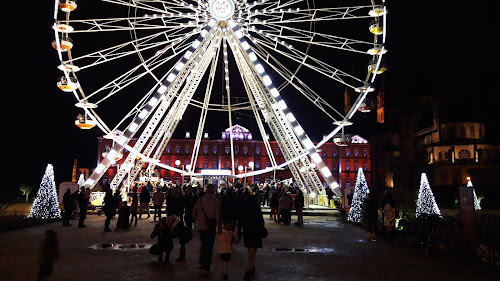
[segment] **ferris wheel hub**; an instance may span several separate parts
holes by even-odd
[[[228,19],[231,18],[234,13],[235,9],[234,1],[230,0],[212,0],[209,4],[209,9],[212,16],[216,19],[220,21],[223,21]]]

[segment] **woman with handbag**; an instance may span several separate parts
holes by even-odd
[[[256,196],[253,194],[248,196],[245,201],[241,216],[238,222],[238,236],[243,236],[244,244],[248,251],[248,257],[244,280],[252,280],[255,276],[255,263],[257,251],[258,248],[262,248],[262,239],[267,237],[267,231],[264,225],[264,221],[260,205]]]

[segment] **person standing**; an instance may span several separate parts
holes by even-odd
[[[387,235],[388,240],[388,244],[393,244],[394,242],[395,221],[395,207],[390,203],[392,202],[387,202],[384,207],[384,224]]]
[[[219,251],[218,249],[219,256],[223,264],[222,277],[223,280],[228,280],[229,278],[227,274],[230,260],[232,251],[232,245],[234,241],[233,231],[234,231],[234,224],[224,224],[221,234],[217,234],[217,239],[219,242]]]
[[[365,221],[366,231],[366,237],[370,239],[372,239],[374,234],[377,232],[378,210],[378,205],[374,197],[370,192],[365,198],[364,201],[364,214],[363,216]]]
[[[84,223],[85,218],[86,219],[88,205],[89,201],[86,197],[85,187],[81,187],[81,191],[79,195],[78,196],[78,203],[80,210],[79,214],[80,218],[79,219],[79,223],[78,228],[82,228],[87,227]]]
[[[212,260],[213,246],[215,241],[216,229],[219,234],[221,231],[221,204],[219,200],[215,195],[215,188],[213,184],[208,184],[206,193],[202,197],[198,199],[194,206],[192,214],[197,226],[201,240],[200,253],[200,260],[201,268],[205,274],[209,274]]]
[[[143,213],[144,213],[144,210],[146,210],[148,215],[147,218],[151,217],[150,216],[150,211],[149,206],[151,198],[151,196],[148,190],[148,189],[143,186],[140,193],[140,211],[139,218],[141,218]]]
[[[60,257],[59,245],[57,237],[57,233],[52,230],[46,230],[44,239],[41,244],[40,248],[39,257],[39,271],[38,275],[37,280],[41,281],[42,280],[47,280],[47,277],[52,273],[53,269],[53,265],[54,261]]]
[[[165,201],[165,197],[163,193],[162,194],[161,189],[158,188],[154,194],[153,195],[154,214],[154,221],[156,221],[156,219],[157,215],[159,220],[161,219],[161,217],[163,201]]]
[[[290,196],[291,192],[287,192],[280,198],[279,202],[279,206],[280,218],[279,222],[284,222],[285,226],[290,224],[291,216],[291,209],[293,204],[293,200]]]
[[[110,188],[106,189],[106,194],[103,200],[104,204],[104,210],[106,218],[104,232],[111,232],[110,228],[109,227],[111,220],[114,217],[115,213],[115,208],[114,197]]]
[[[129,224],[130,210],[129,206],[127,205],[127,201],[122,201],[120,205],[118,218],[116,228],[115,230],[125,230],[129,228]]]
[[[137,193],[133,193],[131,207],[130,205],[131,218],[130,223],[130,227],[132,226],[134,218],[135,218],[135,222],[134,227],[138,226],[137,225],[137,220],[138,202],[138,198]]]
[[[63,226],[72,226],[69,222],[74,206],[74,200],[71,194],[70,188],[69,190],[68,188],[63,197],[64,212],[63,217]]]
[[[250,195],[245,199],[244,205],[240,219],[238,221],[238,226],[237,235],[244,238],[244,245],[247,249],[248,253],[248,257],[245,274],[244,275],[244,280],[252,280],[255,276],[255,263],[257,251],[258,248],[262,248],[262,239],[267,237],[267,230],[265,229],[263,215],[257,197],[254,195]]]
[[[294,225],[301,226],[304,224],[303,221],[303,216],[304,198],[303,193],[299,190],[295,198],[294,204],[296,211],[297,217],[297,221]]]
[[[275,191],[273,191],[270,199],[271,215],[275,222],[278,222],[279,214],[278,210],[279,206],[279,202],[280,198],[278,193],[275,189]]]

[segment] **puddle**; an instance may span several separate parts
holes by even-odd
[[[154,244],[128,244],[108,243],[103,243],[99,244],[96,244],[89,246],[89,249],[99,250],[101,249],[120,250],[124,251],[133,250],[139,250],[148,249]]]
[[[315,247],[311,248],[306,248],[308,249],[302,248],[273,248],[273,251],[280,252],[290,252],[309,253],[330,253],[334,252],[334,249],[332,248],[318,248]]]

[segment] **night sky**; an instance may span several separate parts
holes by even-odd
[[[499,95],[497,74],[498,63],[497,24],[494,15],[498,10],[498,4],[449,6],[438,1],[387,1],[389,10],[388,21],[388,41],[386,45],[389,51],[385,58],[389,70],[385,74],[385,89],[388,94],[399,97],[398,101],[403,102],[409,95],[432,95],[440,99],[444,109],[451,119],[468,119],[489,121],[487,129],[491,137],[500,126],[493,120],[498,120]],[[8,124],[3,136],[6,140],[3,183],[0,187],[3,193],[1,198],[11,198],[20,195],[17,187],[25,182],[34,188],[38,187],[47,163],[54,164],[56,183],[71,180],[72,159],[78,158],[82,167],[95,167],[97,155],[97,137],[102,135],[98,129],[80,130],[74,124],[74,118],[80,112],[74,106],[74,97],[56,88],[56,80],[62,73],[55,67],[59,64],[56,51],[49,45],[53,39],[53,1],[30,1],[29,7],[18,7],[13,4],[7,9],[15,13],[9,25],[4,26],[4,58],[4,64],[7,68],[7,79],[4,78],[4,116]],[[368,137],[375,122],[375,116],[371,113],[367,115],[357,114],[354,118],[355,123],[352,130]],[[301,122],[313,141],[318,141],[322,135],[328,133],[324,128],[316,126],[313,120]],[[212,125],[211,134],[218,137],[223,126]],[[184,128],[191,119],[197,121],[197,116],[184,119]],[[298,117],[308,114],[306,107]],[[289,101],[290,108],[300,108]],[[236,118],[246,118],[242,115]]]

